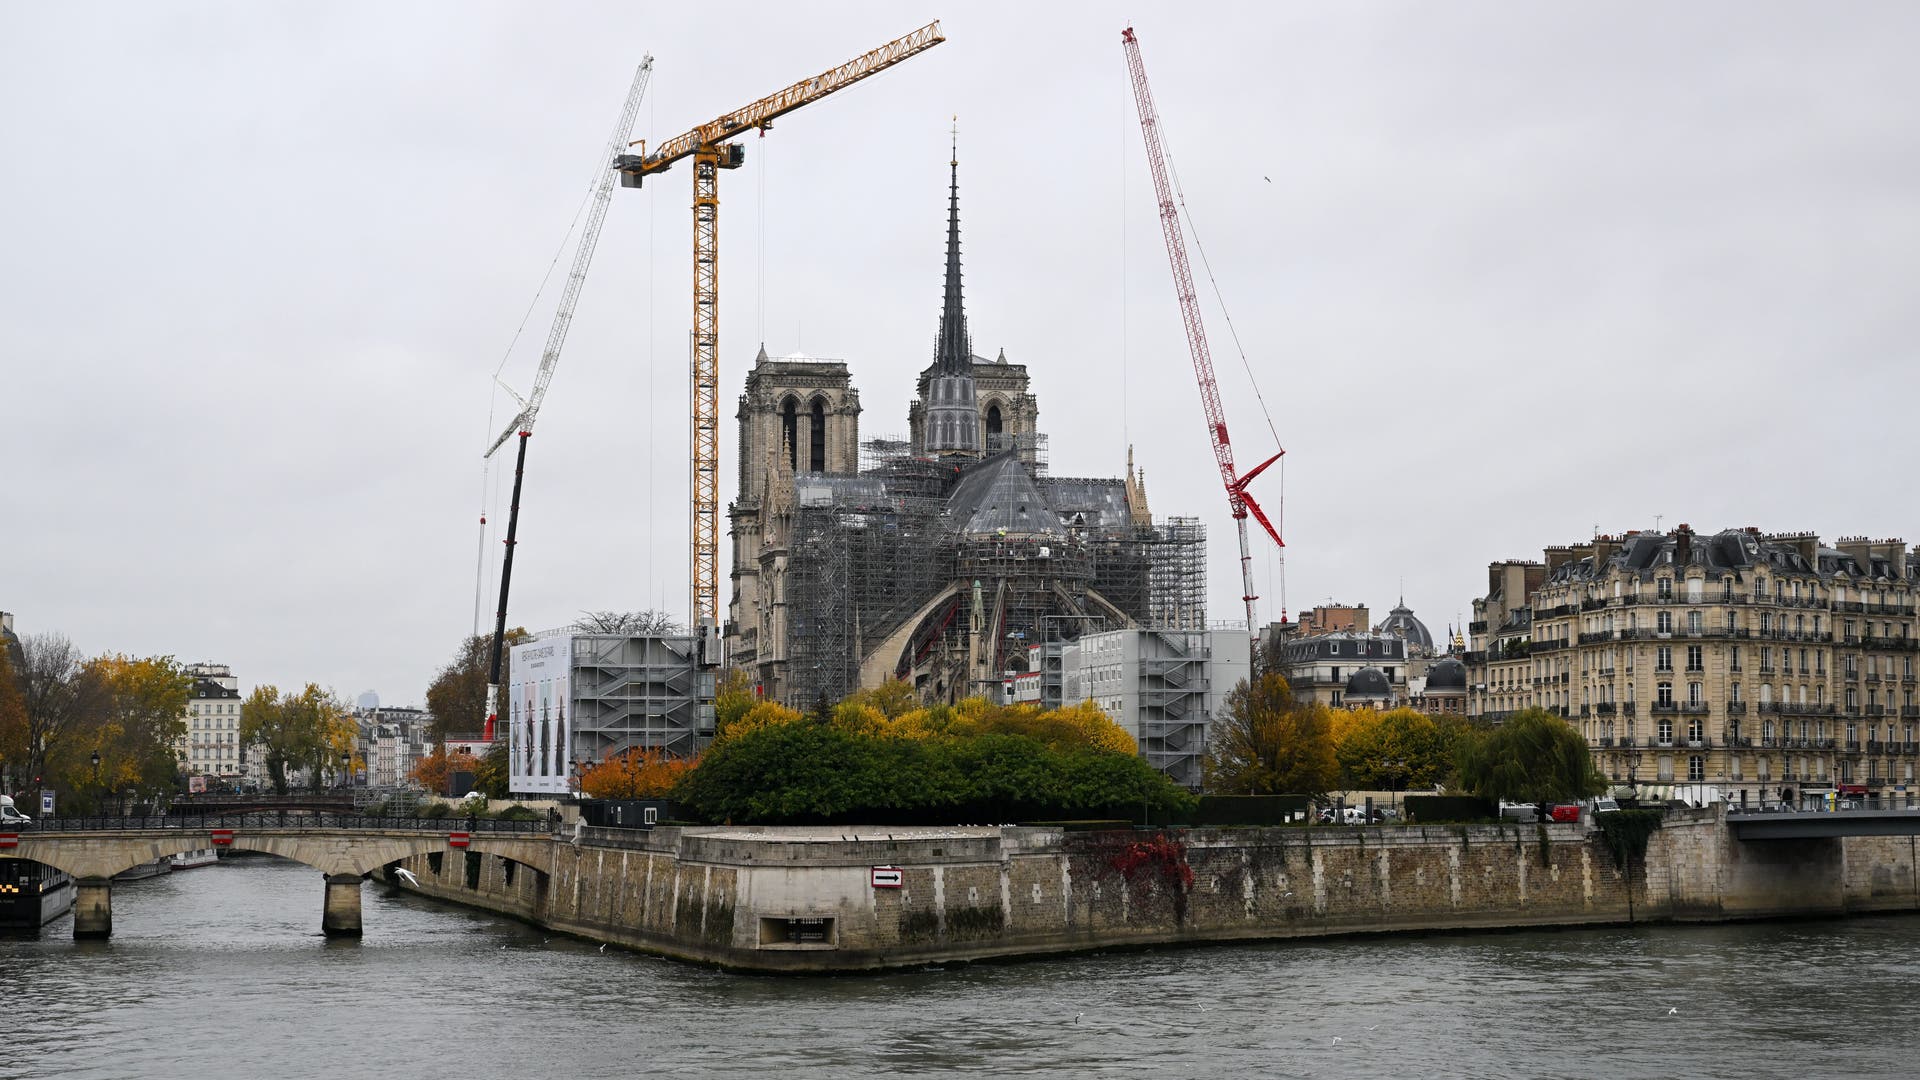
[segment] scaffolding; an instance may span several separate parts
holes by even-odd
[[[1196,517],[1172,517],[1156,530],[1157,536],[1150,546],[1149,590],[1151,599],[1147,625],[1153,629],[1198,630],[1207,628],[1206,607],[1206,526]]]
[[[860,687],[862,661],[918,617],[901,658],[888,658],[887,676],[912,679],[926,696],[958,698],[978,691],[959,670],[972,655],[994,675],[1027,668],[1030,646],[1126,625],[1189,630],[1205,626],[1205,530],[1195,518],[1176,518],[1161,526],[1136,526],[1128,513],[1123,480],[1044,478],[1025,453],[1044,455],[1044,441],[1014,448],[1020,467],[996,457],[965,464],[913,454],[906,440],[880,438],[862,442],[859,476],[807,476],[796,479],[797,496],[784,595],[787,634],[784,699],[800,708],[840,699]],[[972,651],[974,583],[979,584],[984,655]],[[1039,496],[1031,504],[1007,505],[1009,492]]]

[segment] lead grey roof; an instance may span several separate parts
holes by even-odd
[[[994,455],[970,467],[959,480],[948,499],[947,518],[962,533],[977,535],[992,535],[997,533],[1065,536],[1067,531],[1014,452],[1009,451]]]

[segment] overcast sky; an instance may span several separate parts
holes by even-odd
[[[1112,8],[1105,5],[333,4],[32,4],[0,3],[0,381],[8,494],[0,515],[0,601],[24,633],[63,631],[83,650],[230,662],[243,685],[306,683],[413,705],[475,621],[477,570],[490,625],[500,543],[477,530],[483,505],[502,524],[510,458],[484,480],[480,453],[511,412],[492,376],[527,391],[569,258],[567,235],[641,55],[656,57],[636,136],[656,142],[941,17],[946,44],[780,121],[721,183],[723,499],[736,491],[733,406],[757,347],[847,360],[862,397],[861,435],[904,435],[913,375],[930,361],[940,302],[949,129],[957,113],[967,310],[976,352],[1028,364],[1055,475],[1119,476],[1132,443],[1157,515],[1200,515],[1210,526],[1211,615],[1240,616],[1234,532],[1203,427]],[[1131,11],[1191,214],[1287,459],[1285,598],[1291,612],[1331,598],[1387,610],[1400,592],[1438,636],[1484,589],[1487,562],[1654,523],[1914,536],[1915,281],[1920,281],[1919,7],[1908,4],[1136,4]],[[687,608],[690,175],[684,166],[616,197],[530,452],[510,622],[540,630],[592,609]],[[1220,309],[1202,281],[1213,353],[1243,469],[1275,444]],[[1263,621],[1281,608],[1280,560],[1256,537]],[[1254,490],[1277,512],[1283,477],[1272,472]]]

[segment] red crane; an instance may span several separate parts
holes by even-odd
[[[1250,512],[1281,547],[1285,546],[1279,533],[1247,490],[1247,485],[1285,453],[1283,449],[1242,476],[1237,471],[1184,242],[1160,141],[1157,115],[1135,32],[1129,27],[1121,34],[1160,210],[1161,224],[1211,440],[1237,528],[1248,629],[1257,634],[1254,589],[1246,521]]]

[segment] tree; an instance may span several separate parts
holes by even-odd
[[[675,789],[676,798],[711,820],[744,823],[850,822],[902,824],[1032,820],[1106,815],[1120,807],[1167,811],[1191,807],[1193,799],[1137,755],[1085,746],[1053,747],[1029,736],[995,733],[908,738],[843,730],[835,724],[795,720],[757,725],[714,743]]]
[[[1305,794],[1320,797],[1333,788],[1338,776],[1329,709],[1317,703],[1296,701],[1285,678],[1270,670],[1237,685],[1227,696],[1224,712],[1210,739],[1206,767],[1206,788],[1220,794]]]
[[[1462,740],[1457,753],[1460,785],[1468,792],[1484,798],[1541,804],[1593,796],[1605,789],[1605,781],[1595,769],[1585,742],[1570,724],[1536,707],[1520,710],[1497,727]]]
[[[27,721],[24,701],[15,672],[10,639],[0,640],[0,774],[11,775],[16,791],[0,791],[8,794],[25,795],[25,779],[18,774],[27,767]]]
[[[185,716],[193,682],[170,656],[136,659],[114,654],[87,661],[83,669],[100,687],[95,713],[86,720],[88,759],[97,752],[102,760],[96,776],[101,795],[129,791],[151,796],[176,789],[179,767],[174,744],[187,732]],[[71,752],[76,756],[83,746],[75,744]]]
[[[454,773],[467,772],[479,778],[482,768],[481,761],[464,749],[449,753],[443,744],[434,748],[432,752],[421,757],[410,770],[409,777],[430,793],[441,795],[450,794],[450,786]]]
[[[491,744],[486,753],[479,758],[475,773],[475,787],[490,800],[508,798],[510,777],[509,746],[507,739],[500,739]]]
[[[727,669],[718,681],[715,700],[715,737],[723,735],[729,727],[746,715],[758,701],[746,671],[738,667]]]
[[[634,747],[622,753],[612,755],[586,769],[579,780],[582,794],[595,799],[656,799],[669,797],[682,777],[696,767],[695,759],[676,758],[657,748]]]
[[[1441,728],[1431,717],[1406,707],[1383,712],[1355,710],[1352,724],[1337,738],[1336,751],[1344,782],[1351,788],[1377,790],[1430,787],[1449,778],[1453,770],[1453,742],[1450,732]]]
[[[464,638],[452,660],[438,672],[425,693],[427,711],[431,714],[430,737],[436,746],[444,746],[449,732],[481,732],[493,703],[487,700],[493,637],[491,633]],[[524,628],[512,628],[505,634],[505,649],[532,639]],[[501,678],[504,684],[508,677],[509,658],[503,654]]]
[[[74,761],[86,759],[87,753],[64,753],[90,716],[97,715],[105,689],[94,672],[89,670],[78,651],[63,634],[45,633],[30,635],[21,640],[20,667],[16,673],[21,718],[15,730],[13,747],[5,752],[8,759],[24,762],[23,778],[30,783],[35,778],[65,788],[81,788],[89,777],[74,771]]]
[[[672,636],[683,632],[683,626],[668,613],[649,609],[629,612],[601,611],[584,611],[574,625],[580,632],[591,633]]]
[[[275,685],[258,686],[241,705],[240,741],[244,744],[261,746],[265,765],[277,794],[288,794],[290,770],[308,768],[311,788],[317,791],[342,754],[350,753],[356,732],[354,722],[337,699],[311,682],[299,694],[283,696]]]

